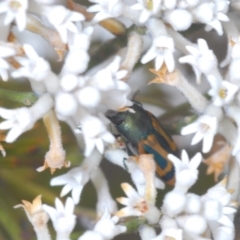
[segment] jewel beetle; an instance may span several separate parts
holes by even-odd
[[[167,158],[168,154],[172,154],[178,157],[178,152],[177,147],[171,136],[167,132],[157,119],[153,114],[147,111],[138,103],[134,103],[130,108],[134,111],[125,111],[117,112],[119,111],[108,110],[105,115],[115,126],[120,135],[122,135],[127,141],[131,145],[131,149],[136,149],[138,154],[153,154],[156,164],[157,173],[164,182],[170,185],[174,185],[175,181],[175,171],[173,163]]]

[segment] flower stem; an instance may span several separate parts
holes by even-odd
[[[35,232],[38,240],[51,240],[51,237],[48,230],[47,225],[44,225],[40,227],[34,227]]]

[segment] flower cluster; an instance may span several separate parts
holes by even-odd
[[[60,196],[64,197],[71,192],[71,197],[67,198],[65,206],[57,197],[55,201],[56,208],[41,203],[41,196],[37,197],[32,203],[25,201],[16,207],[23,207],[34,228],[38,239],[51,239],[47,227],[47,222],[50,218],[59,239],[69,239],[77,221],[73,208],[80,203],[83,190],[88,182],[92,182],[97,194],[96,212],[99,219],[92,229],[79,236],[79,240],[92,239],[109,240],[126,231],[127,217],[141,217],[139,232],[141,239],[159,240],[164,239],[221,239],[230,240],[234,239],[234,214],[239,203],[240,177],[240,29],[237,23],[240,6],[239,1],[217,0],[139,0],[132,1],[116,0],[89,0],[87,6],[72,0],[65,1],[51,0],[1,0],[0,5],[0,76],[2,96],[26,105],[13,110],[0,106],[0,129],[1,139],[7,143],[14,143],[25,132],[32,129],[39,119],[43,119],[50,143],[42,167],[37,168],[38,173],[48,168],[52,173],[61,168],[70,166],[62,141],[60,121],[64,121],[69,126],[77,140],[77,146],[81,151],[85,159],[62,175],[53,177],[50,186],[63,186]],[[190,145],[194,145],[202,141],[202,154],[208,154],[203,162],[208,165],[207,174],[213,173],[216,182],[222,173],[229,176],[206,191],[204,195],[190,194],[189,189],[201,178],[198,167],[202,161],[202,155],[198,152],[190,162],[187,153],[183,150],[181,160],[168,152],[173,145],[171,138],[154,124],[155,118],[151,117],[152,130],[136,143],[131,144],[134,133],[124,136],[130,143],[114,136],[111,123],[105,116],[107,110],[117,113],[134,113],[132,97],[136,89],[142,90],[146,84],[141,82],[142,76],[135,77],[135,67],[141,66],[143,71],[153,59],[155,68],[149,70],[158,76],[149,83],[154,83],[157,90],[161,82],[176,88],[184,95],[194,111],[195,120],[180,129],[182,140],[185,135],[194,134]],[[125,169],[130,175],[134,186],[124,182],[121,186],[127,197],[116,198],[125,207],[119,210],[110,192],[108,181],[100,167],[103,158]],[[165,188],[165,183],[156,176],[155,172],[169,171],[168,166],[174,166],[172,170],[174,188],[164,196],[163,205],[159,207],[156,201],[157,189]],[[225,59],[218,63],[219,58],[210,46],[207,35],[214,32],[215,42],[222,40],[221,36],[225,35]],[[23,82],[23,79],[29,83],[32,91],[33,100],[29,100],[26,94],[4,89],[8,82]],[[168,167],[163,166],[162,160],[156,159],[156,152],[148,150],[155,145],[155,140],[163,145],[157,154],[161,153]],[[198,34],[196,44],[184,36],[190,34],[193,28]],[[208,87],[207,97],[193,83]],[[37,47],[36,42],[40,45],[44,40],[48,45],[47,50]],[[191,66],[195,76],[186,72],[187,64]],[[118,126],[122,124],[125,119],[119,118],[113,123]],[[221,149],[217,139],[220,134],[224,139]],[[161,231],[157,236],[154,227],[160,225]],[[153,140],[148,148],[144,145],[148,139]],[[104,41],[103,46],[94,46],[99,40]],[[111,33],[111,39],[105,39],[106,31]],[[153,138],[155,131],[159,132],[158,138]],[[198,26],[204,27],[199,34]],[[60,62],[56,71],[55,62]],[[0,151],[5,155],[2,145]],[[120,217],[122,222],[118,224]]]

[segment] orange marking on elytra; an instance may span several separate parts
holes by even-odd
[[[158,133],[159,131],[159,134],[163,136],[163,137],[167,142],[172,150],[175,151],[177,150],[177,147],[175,143],[172,139],[164,130],[159,124],[159,123],[155,117],[154,116],[154,115],[149,112],[149,114],[151,118],[153,126]]]
[[[159,144],[156,138],[153,134],[150,135],[146,138],[148,139],[142,140],[142,141],[138,143],[138,150],[140,154],[146,154],[145,150],[144,149],[144,145],[148,145],[149,146],[153,149],[160,155],[166,159],[167,164],[166,168],[163,169],[158,166],[158,164],[156,164],[157,168],[157,173],[158,173],[160,177],[164,178],[164,176],[174,168],[173,164],[167,157],[169,153]],[[166,182],[170,185],[174,185],[175,181],[175,178],[173,178]]]

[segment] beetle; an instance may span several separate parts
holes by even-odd
[[[138,103],[134,103],[130,108],[134,111],[125,111],[117,112],[119,111],[108,110],[105,115],[115,126],[118,131],[130,144],[133,149],[136,149],[138,154],[152,154],[156,163],[156,168],[157,172],[162,180],[166,183],[170,185],[175,185],[175,171],[173,163],[167,158],[168,154],[172,154],[178,156],[177,146],[171,137],[153,114],[147,111]]]

